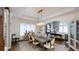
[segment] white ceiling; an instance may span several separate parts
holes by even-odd
[[[11,15],[17,18],[26,19],[37,21],[40,16],[37,12],[41,9],[43,9],[42,16],[42,20],[41,21],[50,17],[58,16],[59,15],[73,11],[75,9],[72,7],[10,7],[10,11]]]

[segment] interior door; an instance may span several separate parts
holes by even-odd
[[[4,16],[0,15],[0,51],[3,51],[4,49],[4,44],[3,33],[3,17]],[[0,12],[2,12],[1,10]]]

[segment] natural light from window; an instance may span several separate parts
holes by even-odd
[[[25,36],[23,35],[27,32],[25,31],[30,32],[28,31],[32,32],[31,31],[35,32],[35,26],[36,25],[30,24],[21,23],[20,26],[20,35],[23,36]]]
[[[60,22],[62,23],[59,24],[59,32],[62,33],[68,33],[68,27],[67,23]]]

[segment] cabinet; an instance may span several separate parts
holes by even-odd
[[[69,41],[69,47],[73,49],[74,50],[79,50],[79,19],[78,21],[79,18],[75,19],[74,20],[70,22],[69,29],[69,38],[68,43]]]

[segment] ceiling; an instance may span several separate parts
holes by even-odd
[[[56,16],[70,12],[74,10],[74,8],[72,7],[10,7],[10,14],[13,18],[14,17],[21,19],[26,19],[36,21],[40,20],[40,21],[50,18],[48,17],[52,17]],[[40,10],[43,9],[42,14],[42,19],[39,19],[41,14],[42,13],[36,13]]]

